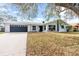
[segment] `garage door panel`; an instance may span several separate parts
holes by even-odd
[[[10,32],[27,32],[27,27],[19,27],[17,26],[13,27],[15,26],[10,26]]]

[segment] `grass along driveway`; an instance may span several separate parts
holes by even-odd
[[[44,55],[49,56],[60,56],[65,55],[63,56],[67,55],[65,56],[69,55],[67,56],[73,55],[71,56],[76,55],[78,55],[79,57],[79,34],[75,34],[71,33],[73,34],[67,33],[68,34],[62,33],[50,32],[45,32],[47,33],[43,32],[42,32],[40,33],[28,33],[27,47],[27,55],[41,55],[39,56],[43,55],[44,57]]]
[[[0,32],[0,34],[3,34],[5,32]]]

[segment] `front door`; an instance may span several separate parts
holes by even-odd
[[[42,32],[43,30],[43,26],[39,26],[39,32]]]

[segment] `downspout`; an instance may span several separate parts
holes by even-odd
[[[58,15],[57,24],[57,32],[59,32],[59,28],[60,22],[58,21],[62,18],[60,17],[62,16]]]
[[[44,25],[45,21],[41,22],[43,23],[43,27],[42,32],[44,32]]]

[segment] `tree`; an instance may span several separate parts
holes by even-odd
[[[51,17],[53,17],[55,14],[55,4],[47,4],[45,10],[43,14],[45,19],[46,19],[47,22]]]
[[[14,20],[18,21],[17,20],[17,18],[13,16],[8,14],[7,12],[3,11],[4,12],[0,11],[0,19],[1,17],[0,21],[2,18],[2,21]]]
[[[57,5],[50,3],[52,4],[47,4],[46,8],[45,9],[45,15],[44,15],[47,21],[48,20],[52,17],[55,16],[57,17],[57,31],[59,31],[59,24],[60,24],[59,20],[61,20],[61,13],[64,12],[66,13],[64,13],[65,17],[65,18],[70,18],[74,15],[76,14],[74,13],[70,10],[66,8],[64,8],[60,6],[55,6]],[[69,17],[68,16],[69,14]]]
[[[3,29],[4,27],[4,22],[9,21],[9,20],[13,21],[17,20],[17,18],[13,16],[8,14],[8,13],[4,11],[0,11],[0,25]]]
[[[73,19],[75,17],[79,17],[76,13],[69,9],[67,9],[64,13],[64,18],[67,19]]]
[[[65,10],[60,9],[62,8],[58,6],[57,8],[55,5],[56,4],[47,4],[45,11],[45,16],[46,20],[49,20],[51,17],[56,16],[57,16],[57,19],[60,19],[58,20],[57,21],[57,31],[59,31],[59,20],[61,19],[61,17],[60,13],[66,10],[64,9]]]
[[[23,17],[29,19],[27,20],[31,20],[31,18],[33,18],[37,16],[38,4],[34,3],[14,3],[14,5],[16,5],[20,12],[20,15],[23,16]]]

